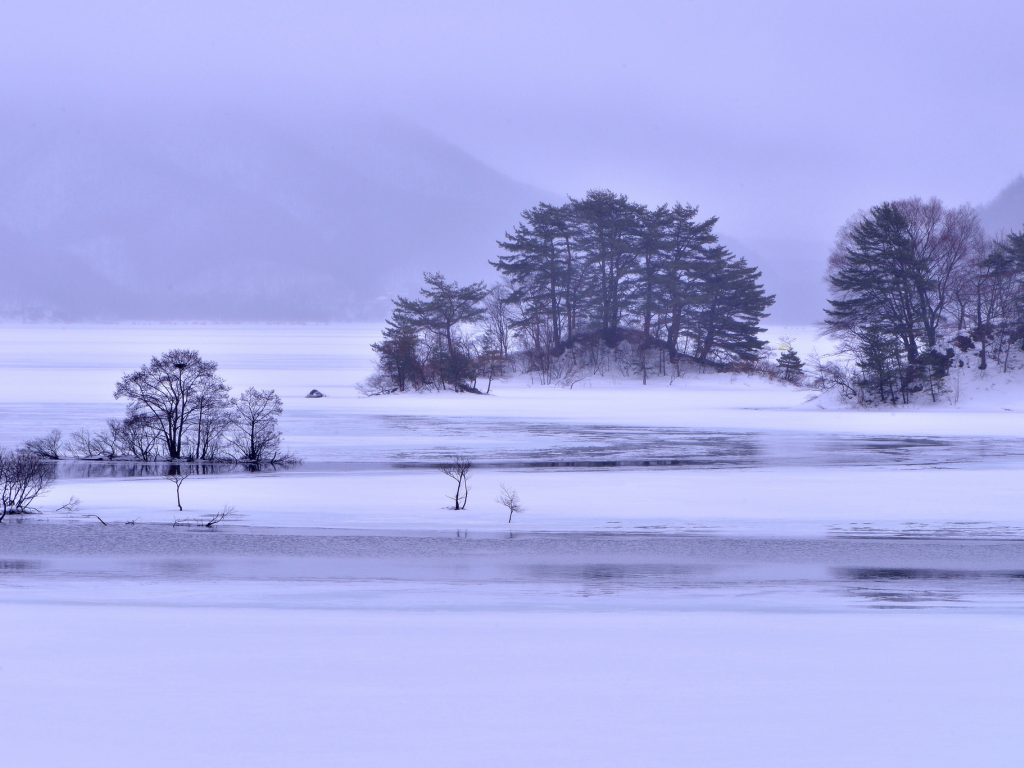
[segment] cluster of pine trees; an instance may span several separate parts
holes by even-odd
[[[611,363],[646,378],[689,362],[703,369],[751,366],[761,358],[766,342],[758,338],[760,324],[774,300],[759,283],[760,272],[723,246],[714,231],[718,218],[699,219],[697,207],[675,204],[651,208],[609,191],[597,190],[559,206],[541,204],[524,212],[520,224],[498,244],[502,253],[492,263],[504,280],[490,289],[481,282],[461,287],[438,274],[428,274],[419,299],[398,298],[381,342],[373,346],[379,357],[378,373],[367,386],[375,392],[428,387],[474,390],[480,376],[491,380],[511,368],[538,374],[544,379],[581,377]]]
[[[844,376],[834,365],[825,369],[823,378],[868,402],[908,403],[915,392],[927,391],[933,398],[942,390],[951,365],[965,366],[973,359],[982,371],[992,363],[1007,369],[1014,350],[1024,346],[1024,232],[993,239],[986,235],[972,207],[947,208],[939,201],[916,198],[884,203],[852,218],[840,231],[830,259],[828,277],[833,297],[826,312],[825,328],[855,360],[856,373]]]

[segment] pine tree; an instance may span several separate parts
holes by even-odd
[[[756,268],[748,266],[745,260],[734,255],[721,245],[707,249],[692,262],[687,271],[691,277],[693,318],[685,332],[694,339],[694,357],[701,365],[725,363],[734,360],[748,362],[754,361],[767,342],[757,337],[766,330],[758,326],[759,322],[767,316],[766,309],[774,303],[774,296],[768,295],[757,281],[761,274]]]
[[[662,277],[663,266],[668,250],[668,239],[673,220],[673,214],[667,205],[662,205],[652,210],[642,207],[639,211],[640,227],[637,248],[638,263],[632,298],[634,311],[641,323],[642,343],[645,348],[649,346],[655,331],[655,319],[664,302],[662,295],[664,284]]]
[[[543,203],[523,213],[523,221],[497,245],[505,251],[492,265],[508,279],[514,292],[505,300],[519,305],[522,311],[519,325],[527,326],[542,322],[548,326],[552,347],[560,347],[564,341],[571,343],[574,332],[575,311],[577,304],[573,289],[575,285],[573,278],[577,270],[572,212],[567,204],[557,207]]]
[[[427,340],[429,370],[435,375],[442,387],[450,386],[457,391],[475,391],[476,371],[472,353],[460,335],[461,326],[479,321],[484,314],[483,302],[489,292],[482,281],[461,287],[454,281],[448,282],[441,273],[423,273],[426,286],[420,289],[421,300],[412,300],[401,296],[395,299],[394,317],[399,318],[402,324],[415,329],[424,331],[432,337]]]
[[[848,243],[839,254],[833,256],[829,278],[835,298],[828,301],[833,308],[826,310],[826,325],[832,335],[852,340],[859,351],[858,365],[866,372],[868,390],[877,389],[882,400],[895,401],[894,387],[898,387],[903,400],[907,401],[908,393],[920,352],[919,342],[925,335],[920,294],[929,288],[927,263],[915,252],[909,223],[895,203],[884,203],[873,208],[849,232]]]
[[[697,222],[698,207],[676,203],[671,212],[671,219],[664,241],[664,250],[659,260],[659,310],[665,322],[665,343],[671,363],[678,360],[680,335],[686,335],[683,328],[688,326],[693,317],[692,306],[694,298],[693,275],[692,267],[708,248],[716,244],[719,238],[712,232],[718,218],[714,217]]]
[[[607,345],[613,346],[620,340],[619,327],[628,310],[636,272],[643,207],[631,202],[626,196],[606,190],[592,190],[581,200],[570,199],[579,234],[577,241],[584,255],[586,269],[585,297],[589,324]]]
[[[857,366],[863,371],[860,383],[868,393],[877,393],[880,402],[896,404],[899,396],[905,404],[909,399],[909,391],[907,386],[906,367],[899,341],[890,333],[877,326],[870,325],[858,330],[856,351],[857,355]]]
[[[803,363],[796,351],[791,347],[787,347],[778,358],[778,365],[782,372],[782,377],[787,381],[794,383],[799,382],[803,376]]]
[[[396,308],[386,324],[381,341],[371,345],[371,349],[378,355],[378,374],[386,379],[384,389],[389,390],[405,391],[409,388],[419,389],[428,383],[419,355],[420,340],[415,322],[407,314]]]

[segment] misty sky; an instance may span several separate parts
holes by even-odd
[[[551,2],[467,3],[206,2],[86,3],[5,2],[0,8],[0,84],[8,104],[114,105],[142,109],[152,105],[213,108],[234,105],[300,119],[303,114],[385,113],[426,129],[513,179],[559,195],[606,186],[648,203],[680,199],[721,217],[720,230],[739,240],[797,241],[827,247],[838,227],[855,211],[886,199],[936,195],[948,203],[985,203],[1024,169],[1024,4],[1017,2]]]

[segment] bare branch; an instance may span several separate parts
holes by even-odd
[[[80,501],[76,496],[71,496],[68,502],[58,507],[53,511],[58,512],[65,512],[72,513],[77,512],[81,505]]]

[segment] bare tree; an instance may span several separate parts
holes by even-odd
[[[506,507],[509,513],[509,523],[510,525],[514,514],[523,512],[525,510],[520,501],[517,491],[508,488],[503,484],[500,486],[501,492],[495,501]]]
[[[161,440],[158,432],[153,425],[154,417],[147,413],[137,412],[130,414],[122,420],[112,419],[108,421],[108,429],[114,440],[114,451],[117,455],[126,456],[143,461],[152,461],[158,458]]]
[[[281,433],[277,430],[278,418],[283,413],[283,404],[281,398],[272,390],[257,390],[250,387],[238,399],[232,418],[232,428],[228,436],[228,441],[238,460],[255,464],[264,463],[275,463],[289,458],[281,455]]]
[[[175,460],[185,458],[189,440],[197,441],[194,433],[204,418],[208,418],[213,407],[225,405],[228,388],[222,378],[216,375],[217,364],[202,359],[196,351],[177,349],[168,352],[133,373],[125,375],[115,388],[114,398],[126,398],[129,402],[129,416],[142,413],[153,417],[151,422],[165,447],[167,459]]]
[[[465,509],[468,497],[470,472],[473,466],[472,460],[460,454],[452,454],[448,461],[439,466],[439,470],[445,475],[456,481],[457,486],[454,496],[448,497],[454,500],[454,510]]]
[[[506,378],[510,359],[500,351],[500,347],[489,331],[483,335],[476,352],[476,357],[480,375],[487,378],[487,386],[484,394],[490,394],[493,380]]]
[[[935,197],[924,203],[919,197],[897,201],[896,206],[906,219],[910,244],[915,258],[925,267],[922,278],[915,283],[925,347],[933,349],[940,340],[940,331],[948,309],[954,300],[957,287],[968,277],[973,253],[985,250],[985,236],[976,211],[969,205],[946,209]]]
[[[509,359],[511,351],[512,328],[514,319],[509,300],[513,290],[506,280],[495,284],[490,290],[484,301],[485,312],[484,317],[485,330],[493,338],[496,349],[504,359]]]
[[[113,458],[108,456],[106,450],[111,445],[103,433],[94,433],[88,429],[84,428],[72,432],[66,445],[72,456],[81,459],[89,459],[101,457],[106,458]]]
[[[185,465],[174,463],[169,468],[169,473],[165,478],[174,483],[176,490],[176,498],[179,511],[183,511],[180,495],[180,489],[183,483],[191,476],[196,473],[196,467],[193,465]]]
[[[13,451],[0,448],[0,522],[10,513],[22,513],[32,511],[32,505],[36,498],[46,492],[55,480],[54,465],[26,451]]]
[[[53,460],[60,460],[62,451],[62,434],[60,429],[54,429],[49,433],[42,437],[31,439],[25,442],[24,448],[29,453],[39,458]]]
[[[232,423],[231,407],[236,404],[228,396],[228,389],[219,377],[211,377],[202,381],[197,394],[195,411],[193,421],[191,452],[195,460],[214,460],[221,456],[225,436]]]

